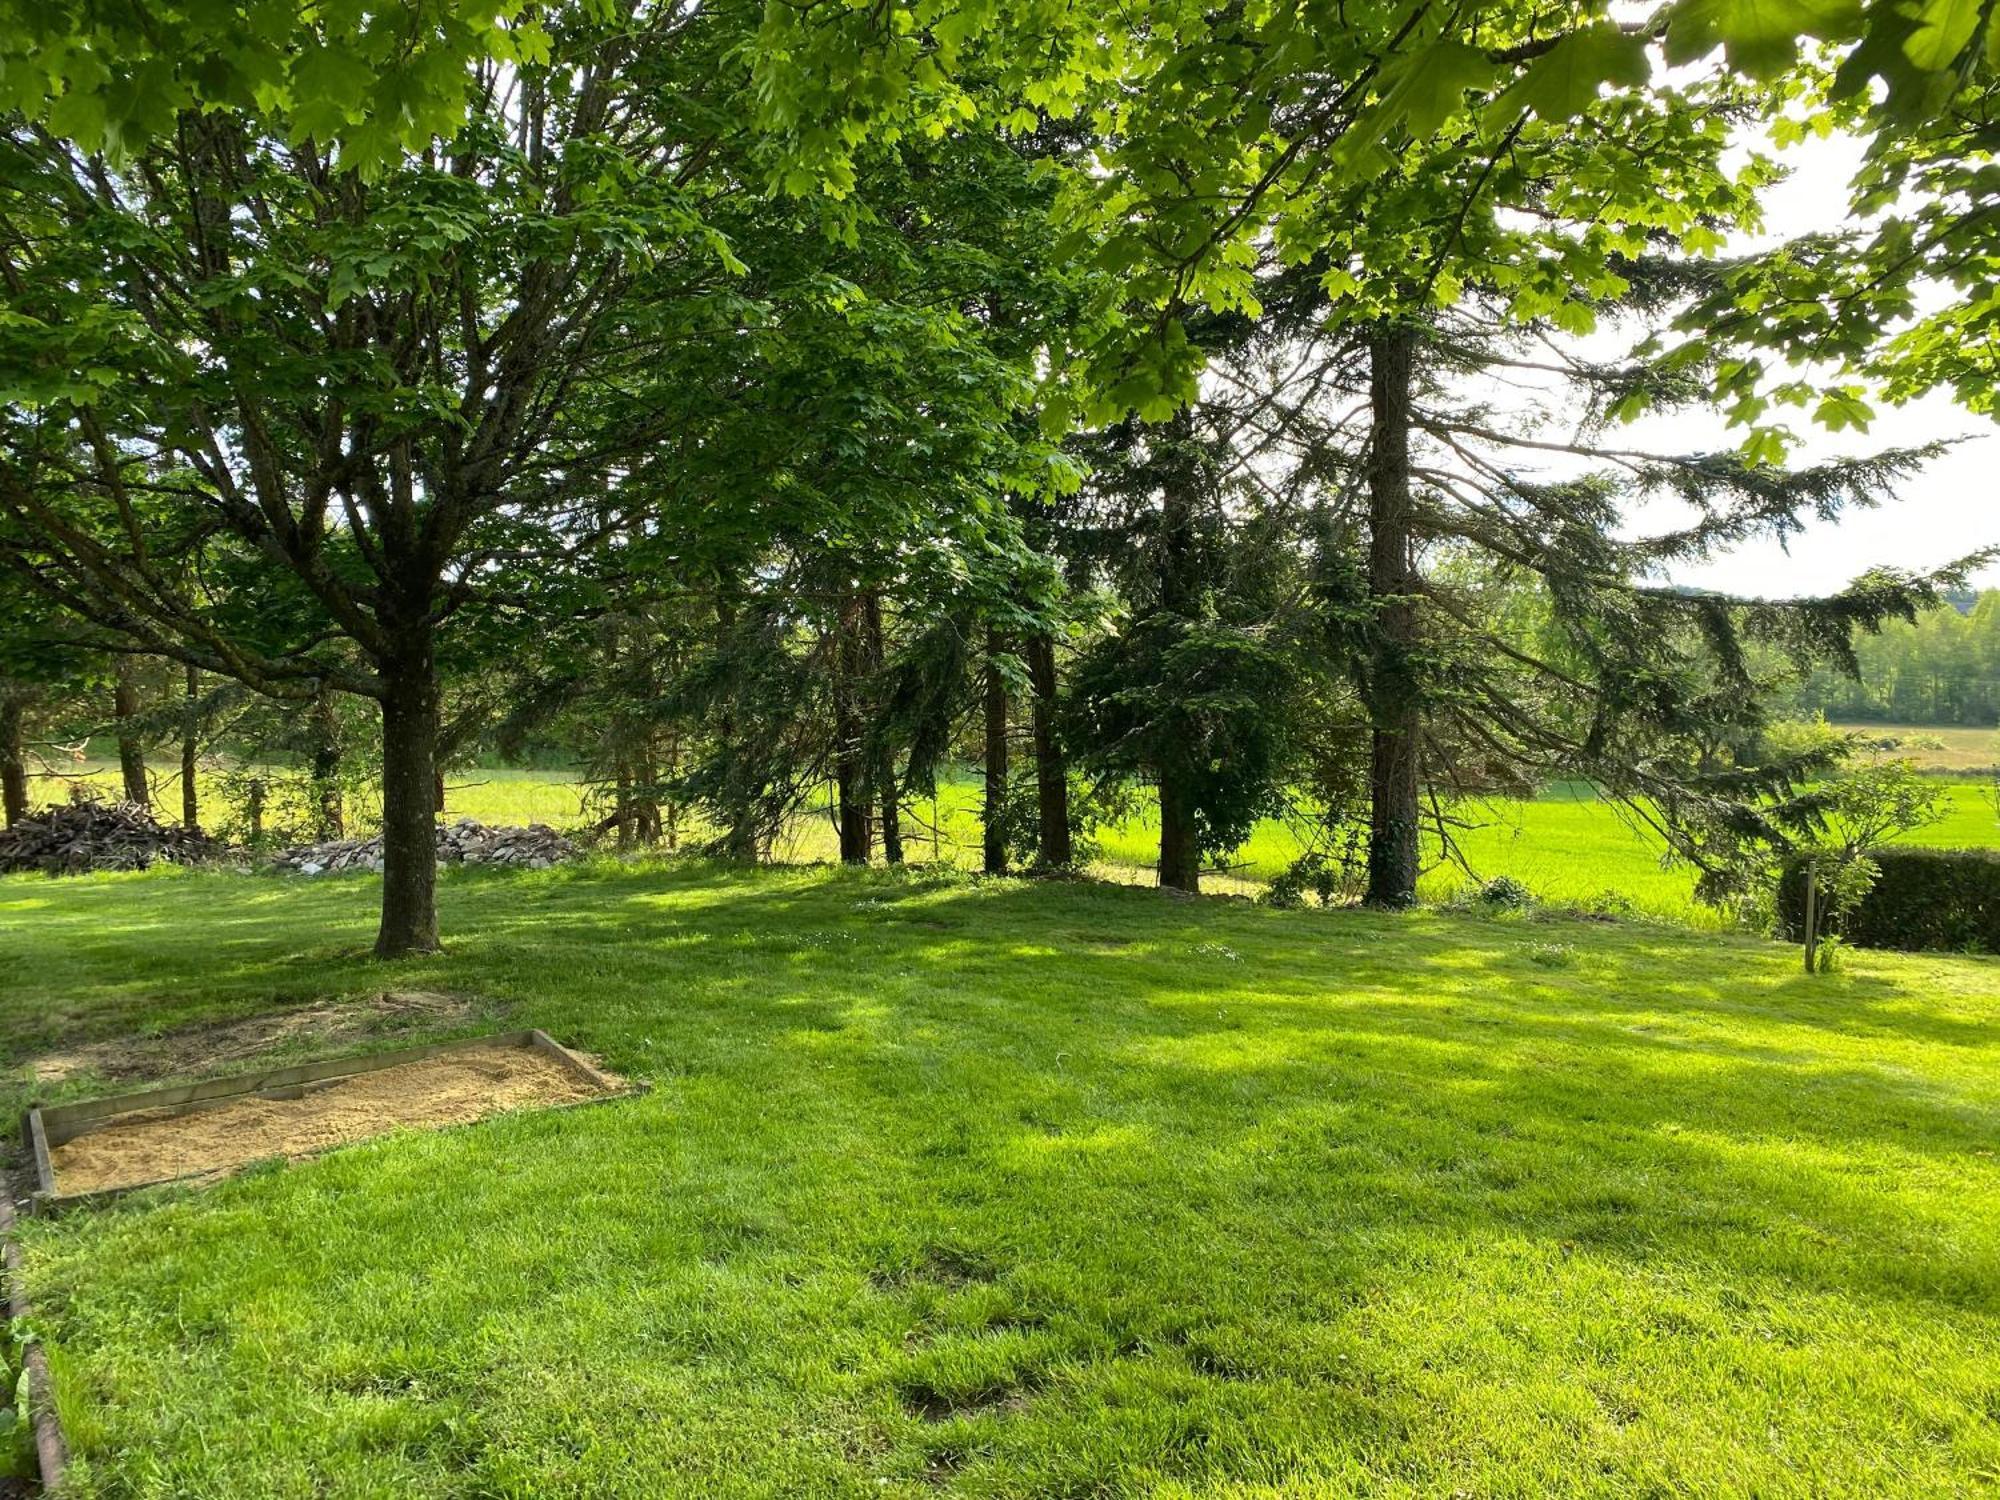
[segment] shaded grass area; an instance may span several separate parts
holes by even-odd
[[[442,893],[451,954],[386,971],[363,960],[378,882],[185,875],[0,883],[0,1050],[14,1069],[45,1047],[400,985],[484,996],[487,1024],[538,1025],[656,1087],[635,1101],[374,1142],[195,1193],[163,1190],[30,1230],[32,1278],[87,1496],[1156,1496],[1937,1495],[1975,1492],[2000,1480],[2000,961],[1858,953],[1834,981],[1806,979],[1786,948],[1636,924],[1266,910],[1116,887],[971,881],[954,875],[602,865],[529,873],[448,871]]]

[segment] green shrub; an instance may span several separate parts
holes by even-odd
[[[1841,937],[1856,946],[1909,950],[2000,952],[2000,850],[1893,847],[1870,849],[1868,856],[1881,870],[1878,878],[1841,925]],[[1799,861],[1788,861],[1779,883],[1777,906],[1781,934],[1798,941],[1803,927],[1804,877]]]

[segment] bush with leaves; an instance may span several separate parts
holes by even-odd
[[[1911,759],[1874,759],[1844,768],[1808,794],[1817,817],[1788,864],[1799,871],[1805,885],[1800,930],[1806,972],[1819,972],[1823,932],[1839,932],[1882,875],[1875,847],[1893,837],[1936,823],[1945,813],[1940,789],[1921,775]]]

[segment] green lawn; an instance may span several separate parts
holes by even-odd
[[[1503,799],[1463,804],[1454,813],[1467,825],[1454,834],[1470,873],[1432,847],[1421,891],[1427,900],[1444,901],[1498,875],[1511,876],[1545,902],[1591,910],[1625,910],[1711,929],[1723,924],[1718,914],[1694,901],[1692,872],[1661,865],[1662,844],[1620,810],[1580,785],[1558,785],[1532,801]],[[451,774],[446,817],[469,816],[497,825],[541,821],[565,828],[594,821],[603,813],[572,773],[557,770],[473,769]],[[944,784],[937,801],[921,800],[906,809],[910,859],[977,867],[981,846],[980,785],[969,775]],[[1942,822],[1908,836],[1909,842],[1953,846],[2000,845],[2000,809],[1989,785],[1960,778],[1937,783],[1948,815]],[[1205,877],[1212,890],[1253,895],[1297,857],[1302,847],[1291,828],[1266,820],[1222,870]],[[1157,819],[1143,814],[1097,835],[1100,855],[1091,873],[1115,881],[1150,882],[1157,858]],[[821,813],[800,817],[774,854],[784,862],[830,861],[837,856],[837,838],[830,818]],[[108,792],[116,789],[116,768],[93,762],[87,765],[94,783]],[[177,792],[169,787],[160,797],[167,814],[177,808]],[[43,781],[37,791],[43,800],[57,798],[59,786]]]
[[[78,1459],[73,1495],[262,1497],[1061,1496],[1945,1496],[2000,1485],[2000,960],[1850,953],[1844,975],[1808,980],[1791,951],[1748,938],[1629,923],[1270,910],[1114,886],[978,882],[952,876],[597,864],[533,873],[448,871],[442,888],[450,955],[386,970],[363,959],[378,882],[197,874],[0,882],[0,1055],[11,1109],[38,1050],[397,985],[484,996],[484,1025],[539,1025],[655,1086],[643,1099],[376,1142],[197,1192],[166,1189],[27,1229],[30,1281]]]

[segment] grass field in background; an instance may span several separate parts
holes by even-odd
[[[2000,729],[1989,727],[1942,727],[1844,722],[1834,727],[1873,738],[1891,738],[1902,742],[1893,753],[1913,760],[1921,770],[1943,774],[1972,775],[1991,773],[2000,765]]]
[[[402,1500],[741,1497],[1228,1500],[1715,1495],[1817,1497],[1972,1494],[2000,1479],[2000,960],[1852,952],[1838,976],[1807,978],[1793,950],[1743,936],[1541,917],[1274,911],[1111,886],[599,860],[540,872],[447,869],[439,892],[448,953],[385,968],[366,959],[380,880],[188,872],[0,882],[0,1110],[18,1105],[36,1052],[402,987],[475,997],[461,1030],[538,1026],[653,1087],[643,1098],[379,1140],[200,1190],[164,1189],[25,1227],[28,1284],[76,1457],[69,1500]]]
[[[1443,900],[1501,874],[1519,881],[1546,903],[1590,908],[1625,907],[1650,916],[1714,927],[1718,916],[1693,900],[1691,872],[1661,866],[1661,844],[1620,809],[1599,799],[1585,787],[1557,786],[1533,801],[1502,799],[1462,805],[1454,811],[1468,825],[1454,834],[1461,854],[1478,880],[1431,849],[1431,867],[1421,883],[1425,899]],[[589,786],[561,770],[469,769],[450,774],[446,817],[469,816],[494,825],[545,822],[562,828],[595,822],[603,813]],[[908,807],[907,850],[912,861],[936,860],[966,867],[977,865],[981,836],[979,783],[969,775],[947,784],[936,801],[921,800]],[[1905,840],[1935,846],[2000,846],[2000,815],[1991,785],[1960,777],[1939,781],[1947,818]],[[1291,828],[1269,821],[1206,882],[1216,891],[1253,894],[1297,857],[1301,846]],[[1119,881],[1149,880],[1157,858],[1157,819],[1143,813],[1120,826],[1099,831],[1093,874]],[[773,853],[784,862],[828,862],[837,856],[837,838],[830,817],[820,813],[801,816]],[[111,795],[117,788],[116,768],[94,761],[78,768],[93,785]],[[168,776],[156,792],[156,804],[169,816],[178,809],[178,777]],[[40,800],[59,800],[68,794],[64,782],[38,781]],[[211,775],[202,788],[212,808],[220,783]],[[1986,731],[1901,730],[1906,734],[1991,734]],[[357,809],[364,823],[372,810]]]

